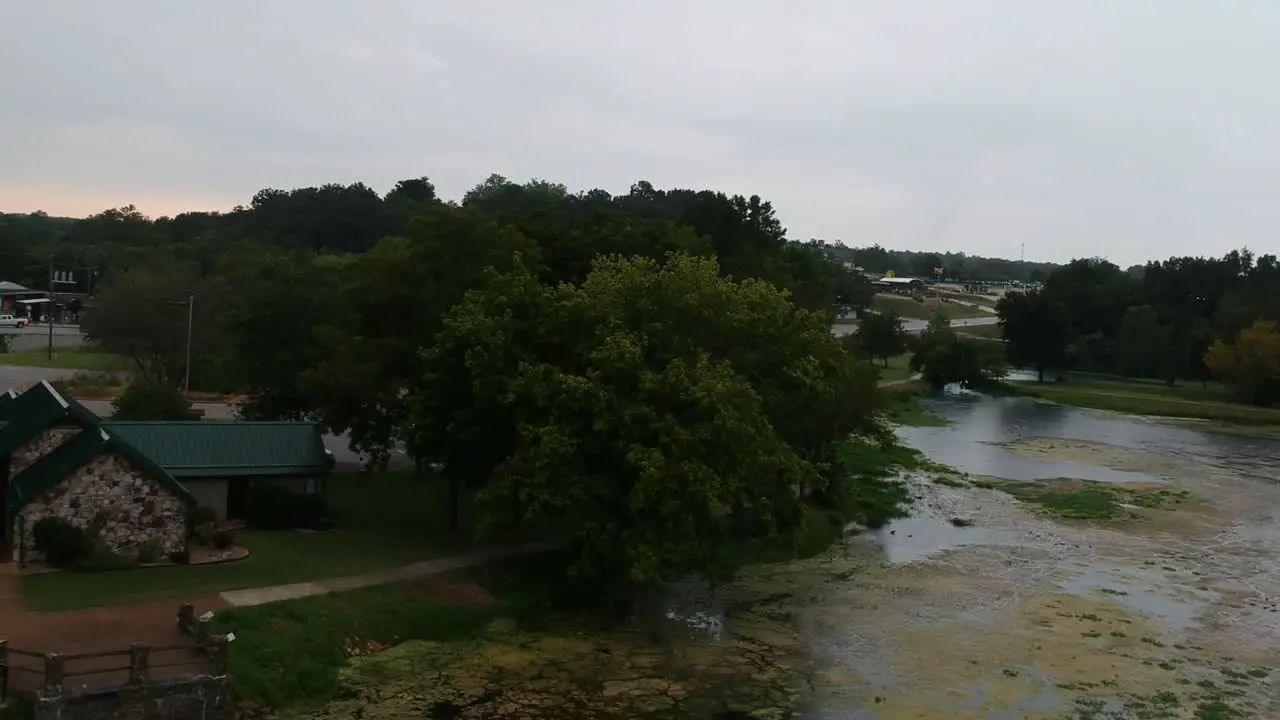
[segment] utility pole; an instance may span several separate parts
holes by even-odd
[[[54,263],[52,258],[49,265],[48,286],[48,292],[46,306],[46,318],[48,325],[48,337],[47,352],[48,360],[52,361],[53,357],[54,338],[53,317],[53,309],[54,301],[53,297],[54,281]]]
[[[188,308],[186,350],[186,358],[184,378],[184,397],[189,397],[189,387],[191,364],[192,334],[194,299],[194,295],[189,295],[187,304]]]
[[[1020,243],[1020,262],[1025,262],[1025,243]]]

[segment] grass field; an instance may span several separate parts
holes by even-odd
[[[1062,404],[1140,415],[1209,420],[1226,423],[1251,426],[1280,425],[1280,409],[1254,407],[1233,402],[1221,387],[1181,384],[1170,387],[1158,381],[1088,378],[1055,383],[1017,383],[1010,386],[1019,393]]]
[[[989,307],[994,307],[999,298],[989,296],[963,293],[957,293],[942,291],[943,298],[949,298],[963,302],[973,303]]]
[[[878,295],[874,298],[872,308],[877,311],[882,312],[892,311],[904,318],[926,320],[932,318],[936,312],[940,312],[943,316],[949,319],[958,319],[980,317],[985,317],[991,314],[970,306],[951,303],[936,305],[932,302],[922,303],[906,297]]]
[[[329,478],[328,495],[337,530],[325,534],[288,531],[239,531],[235,542],[251,550],[248,559],[219,565],[140,568],[95,572],[74,572],[27,576],[22,579],[23,598],[29,608],[42,611],[58,611],[176,597],[209,594],[229,590],[318,580],[379,570],[476,547],[470,527],[457,537],[448,535],[446,525],[446,483],[435,476],[342,474]],[[464,521],[473,514],[464,509]]]
[[[74,370],[107,372],[126,371],[132,369],[132,362],[127,358],[101,352],[92,348],[80,347],[54,347],[52,359],[46,349],[30,350],[20,350],[0,354],[0,365],[9,366],[34,367]]]
[[[880,378],[881,382],[897,382],[909,378],[912,374],[909,368],[910,354],[905,354],[889,359],[888,366],[884,366],[883,361],[877,359],[873,362],[880,373]]]

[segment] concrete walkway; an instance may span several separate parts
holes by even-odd
[[[527,555],[554,549],[556,543],[540,542],[517,546],[472,552],[438,559],[419,562],[395,568],[359,575],[335,578],[327,580],[231,591],[220,593],[221,599],[232,606],[251,606],[351,590],[432,576],[455,570],[477,566],[497,559]]]

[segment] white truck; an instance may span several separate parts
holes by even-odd
[[[27,324],[27,320],[23,318],[18,318],[10,314],[0,314],[0,328],[9,328],[22,329]]]

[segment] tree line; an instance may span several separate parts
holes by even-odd
[[[874,479],[850,463],[845,445],[852,435],[874,445],[892,442],[882,417],[877,370],[849,355],[829,331],[835,306],[870,303],[868,279],[803,243],[790,242],[770,202],[709,191],[661,190],[641,181],[620,197],[597,190],[578,194],[544,180],[518,184],[494,175],[454,203],[440,199],[427,179],[403,181],[381,199],[362,185],[260,192],[248,206],[226,214],[196,213],[152,220],[127,207],[69,223],[23,215],[18,230],[60,228],[37,242],[15,241],[14,223],[6,223],[0,250],[40,267],[42,250],[100,269],[96,293],[81,322],[87,337],[103,350],[134,359],[137,379],[126,392],[133,408],[149,397],[167,413],[182,413],[168,402],[185,379],[189,328],[192,388],[244,394],[243,416],[260,419],[306,418],[341,434],[377,468],[399,447],[419,463],[436,465],[450,488],[449,521],[457,529],[464,493],[477,493],[476,512],[489,531],[532,526],[570,529],[570,577],[608,596],[692,571],[716,579],[733,571],[741,542],[795,538],[815,511],[878,522],[889,508],[864,499]]]
[[[1007,358],[1014,365],[1036,369],[1044,381],[1046,374],[1073,370],[1145,378],[1160,378],[1170,385],[1182,380],[1205,382],[1215,378],[1224,382],[1242,402],[1266,406],[1280,400],[1280,336],[1274,323],[1280,319],[1280,265],[1274,255],[1255,256],[1247,250],[1235,250],[1219,258],[1177,257],[1125,271],[1101,259],[1078,259],[1051,273],[1040,289],[1008,295],[997,304]]]

